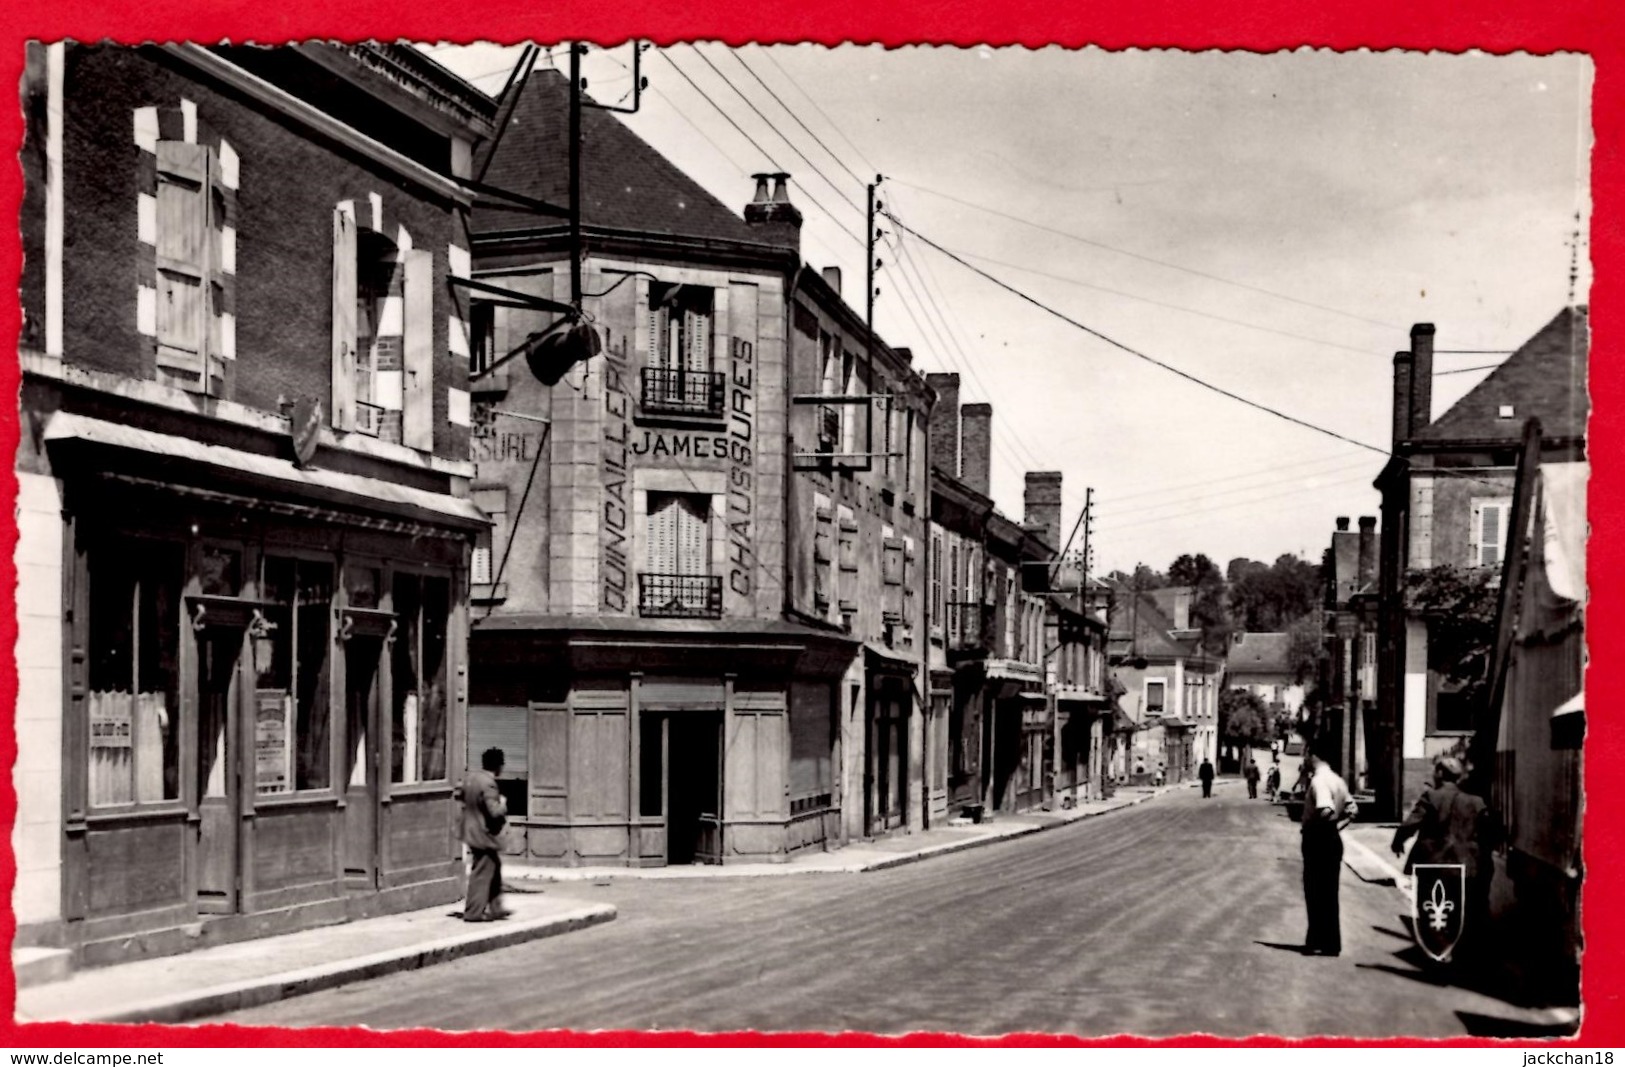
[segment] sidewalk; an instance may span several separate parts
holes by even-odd
[[[60,981],[17,990],[17,1021],[126,1022],[175,1023],[234,1011],[402,971],[416,969],[610,921],[616,917],[616,908],[545,895],[510,893],[503,900],[515,913],[509,920],[484,924],[465,924],[448,916],[460,903],[219,946],[188,953],[87,970]]]
[[[979,824],[951,825],[913,833],[901,833],[866,841],[858,841],[831,852],[810,850],[790,856],[785,862],[636,868],[615,866],[565,868],[527,865],[505,857],[503,870],[505,880],[514,885],[580,882],[605,883],[617,880],[774,877],[819,874],[852,874],[881,870],[1042,831],[1130,807],[1175,790],[1196,787],[1195,781],[1162,787],[1121,788],[1111,800],[1085,801],[1070,809],[997,815],[993,820]]]

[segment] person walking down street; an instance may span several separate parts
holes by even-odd
[[[1424,790],[1407,817],[1397,829],[1391,847],[1396,856],[1403,854],[1406,842],[1414,835],[1416,840],[1405,863],[1405,874],[1411,874],[1417,864],[1460,864],[1465,867],[1466,910],[1461,930],[1461,945],[1470,949],[1478,944],[1488,921],[1488,900],[1493,871],[1492,852],[1497,834],[1495,820],[1483,799],[1459,788],[1465,770],[1459,759],[1444,756],[1435,763],[1432,787]]]
[[[1357,807],[1343,779],[1330,767],[1324,752],[1316,751],[1306,763],[1307,784],[1302,819],[1303,884],[1307,917],[1306,955],[1336,956],[1341,952],[1339,885],[1343,854],[1341,830],[1353,820]]]
[[[1280,790],[1281,778],[1280,767],[1273,763],[1266,778],[1266,791],[1268,800],[1273,803]]]
[[[496,777],[504,767],[505,755],[502,749],[493,747],[481,753],[481,770],[470,772],[461,787],[462,817],[459,826],[459,838],[471,851],[472,860],[462,917],[464,922],[486,922],[508,917],[511,913],[501,906],[501,843],[498,837],[506,821],[506,804],[498,789]]]
[[[1210,798],[1212,794],[1212,789],[1215,772],[1211,761],[1204,757],[1198,772],[1201,783],[1203,798]]]
[[[1249,799],[1257,799],[1260,777],[1260,773],[1257,763],[1249,756],[1244,767],[1244,776],[1247,786]]]

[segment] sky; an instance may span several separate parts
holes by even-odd
[[[757,170],[787,170],[803,216],[802,257],[814,266],[841,266],[846,300],[862,310],[865,184],[884,174],[878,197],[904,227],[885,221],[875,325],[887,342],[912,348],[917,369],[961,373],[961,401],[993,404],[992,496],[1006,515],[1021,518],[1024,470],[1061,470],[1069,531],[1094,488],[1090,543],[1097,574],[1142,563],[1161,570],[1183,552],[1271,561],[1284,552],[1318,561],[1338,517],[1379,513],[1373,482],[1389,447],[1393,353],[1407,348],[1413,322],[1436,324],[1435,417],[1567,304],[1587,302],[1591,63],[1588,57],[1302,51],[1283,53],[777,46],[736,49],[705,43],[645,51],[641,67],[649,86],[628,125],[727,205],[742,211]],[[436,58],[493,95],[501,90],[518,47],[424,45]],[[629,105],[631,46],[588,52],[589,94],[602,103]],[[1175,375],[1098,337],[1348,440],[1297,425]],[[929,247],[927,239],[1074,321],[1065,322]],[[1578,281],[1569,279],[1578,231]]]

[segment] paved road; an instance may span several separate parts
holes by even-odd
[[[1008,1033],[1141,1034],[1444,1036],[1484,1031],[1483,1018],[1516,1018],[1516,1011],[1486,996],[1428,983],[1416,970],[1396,891],[1343,876],[1345,951],[1341,958],[1306,958],[1293,949],[1303,934],[1296,827],[1269,804],[1246,801],[1243,786],[1228,781],[1206,802],[1193,790],[1044,833],[870,874],[567,885],[547,892],[616,903],[621,917],[599,928],[234,1014],[229,1022],[288,1026],[329,1024],[452,1029],[613,1029]]]

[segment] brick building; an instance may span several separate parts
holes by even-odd
[[[922,564],[926,390],[900,353],[867,339],[832,278],[804,267],[786,175],[763,175],[741,219],[602,109],[582,113],[583,303],[605,350],[549,387],[514,363],[475,382],[475,497],[497,519],[490,542],[477,551],[470,749],[497,742],[510,753],[511,847],[533,863],[643,865],[781,860],[798,849],[838,845],[849,837],[919,823],[920,720],[910,696],[918,684],[923,607],[906,582]],[[545,69],[524,81],[485,175],[489,184],[556,205],[567,201],[569,83]],[[570,234],[559,218],[480,210],[473,221],[475,270],[482,283],[545,299],[569,301]],[[475,369],[482,371],[552,322],[548,311],[509,306],[499,295],[476,305]]]
[[[20,944],[67,946],[86,963],[456,898],[462,874],[448,799],[462,767],[468,552],[485,520],[467,497],[468,391],[457,349],[462,318],[447,277],[467,270],[463,187],[474,141],[492,132],[490,102],[417,52],[392,46],[237,48],[54,45],[29,48],[24,86],[22,433],[17,457],[19,666],[15,916]]]
[[[1583,458],[1589,405],[1586,390],[1588,340],[1586,308],[1565,308],[1439,418],[1431,418],[1434,326],[1420,323],[1411,329],[1411,349],[1394,356],[1392,456],[1375,483],[1382,495],[1379,547],[1379,608],[1377,733],[1382,757],[1373,761],[1372,776],[1379,807],[1389,813],[1403,810],[1426,782],[1433,759],[1473,734],[1475,710],[1447,680],[1448,666],[1429,650],[1429,621],[1407,598],[1409,576],[1442,566],[1474,571],[1499,568],[1505,555],[1518,451],[1525,420],[1538,417],[1543,427],[1541,463]]]

